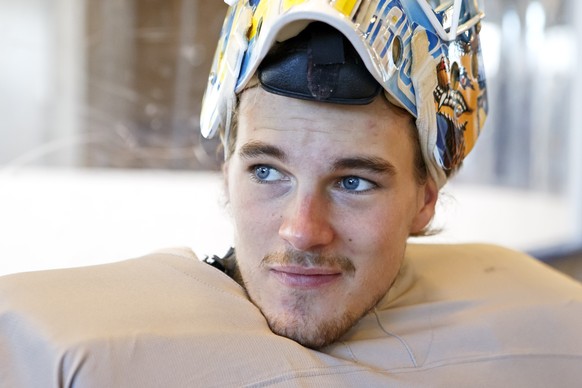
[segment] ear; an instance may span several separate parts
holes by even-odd
[[[410,234],[417,234],[423,231],[423,230],[429,223],[435,215],[435,209],[439,191],[433,179],[429,177],[427,181],[423,186],[419,188],[417,212],[412,221],[411,225]]]

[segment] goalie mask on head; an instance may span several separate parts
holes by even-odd
[[[256,77],[266,91],[292,97],[344,104],[362,104],[370,102],[383,91],[390,102],[407,110],[416,120],[423,155],[430,174],[440,188],[458,167],[474,145],[487,117],[487,96],[479,36],[482,13],[478,0],[427,1],[423,0],[232,0],[221,34],[203,103],[201,115],[201,134],[209,139],[222,131],[223,141],[227,141],[238,96]]]

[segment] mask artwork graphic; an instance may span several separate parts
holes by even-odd
[[[438,138],[437,149],[441,152],[440,156],[445,170],[449,170],[458,166],[473,147],[479,135],[487,114],[487,100],[483,65],[481,58],[479,40],[474,38],[474,32],[470,30],[462,34],[462,39],[453,42],[446,48],[448,55],[443,56],[437,67],[438,85],[434,92],[435,103],[437,112],[437,125],[439,134]],[[474,27],[478,32],[480,25]]]
[[[463,159],[472,149],[483,127],[487,114],[486,82],[479,37],[481,27],[480,21],[484,16],[478,0],[468,1],[360,0],[241,0],[233,3],[225,22],[204,101],[201,118],[201,134],[208,138],[214,137],[221,129],[223,141],[228,138],[232,119],[230,115],[237,103],[237,96],[244,90],[263,59],[273,45],[297,35],[311,22],[318,21],[328,24],[343,33],[357,51],[369,71],[382,87],[389,101],[405,109],[416,119],[423,154],[431,175],[440,189],[449,176],[458,170]],[[424,40],[422,48],[413,53],[413,41],[421,36]],[[413,74],[415,66],[423,74]]]

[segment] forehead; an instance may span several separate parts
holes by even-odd
[[[317,152],[341,153],[346,151],[373,154],[373,156],[383,157],[390,154],[412,152],[410,132],[413,128],[410,114],[393,106],[380,96],[373,103],[366,105],[342,105],[302,100],[271,94],[257,87],[242,93],[238,118],[236,148],[249,141],[259,140],[303,152],[310,150]]]

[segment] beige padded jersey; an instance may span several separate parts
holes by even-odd
[[[520,253],[489,245],[410,245],[404,267],[396,283],[373,312],[366,316],[338,342],[320,351],[311,350],[271,332],[259,310],[248,300],[242,288],[223,273],[200,261],[188,250],[166,250],[141,258],[99,266],[18,274],[0,278],[0,387],[237,387],[241,386],[316,387],[582,387],[582,286],[573,280]]]

